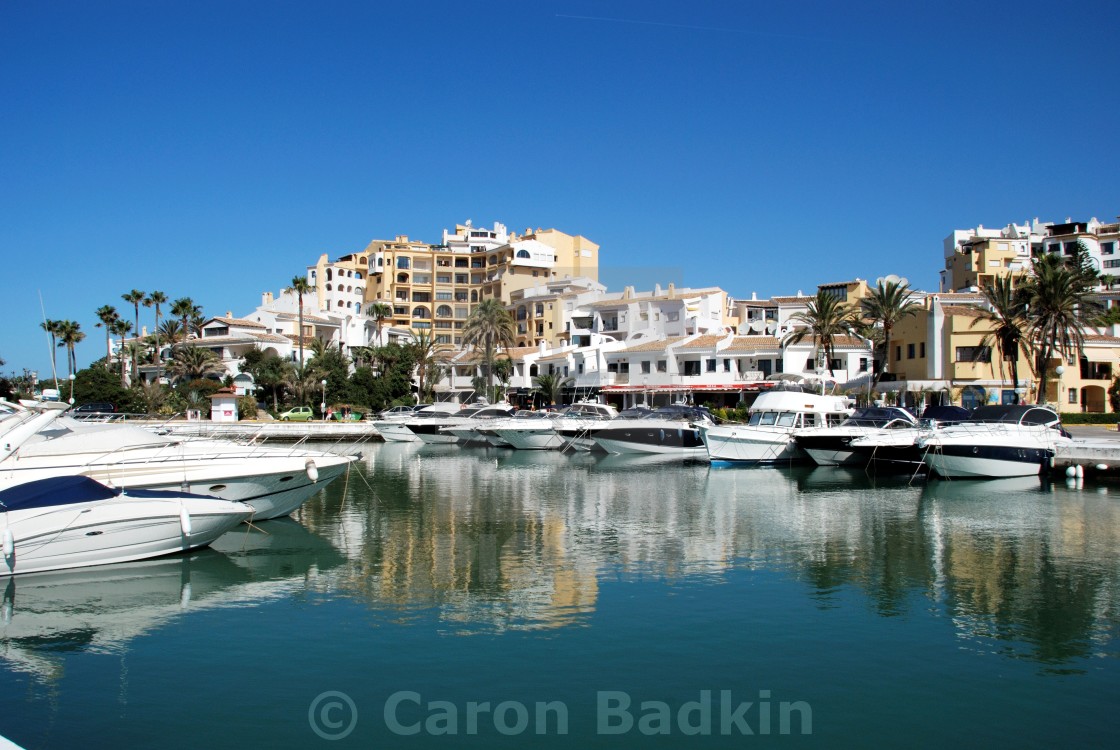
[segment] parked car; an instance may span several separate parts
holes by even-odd
[[[311,421],[315,418],[312,408],[308,406],[298,406],[283,412],[279,416],[280,421]]]

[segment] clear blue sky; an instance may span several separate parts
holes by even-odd
[[[1120,2],[756,2],[752,0],[485,2],[157,2],[9,1],[0,3],[0,245],[8,270],[0,342],[5,373],[27,367],[49,373],[38,291],[50,318],[78,320],[89,337],[77,353],[82,367],[104,352],[94,310],[107,303],[132,316],[120,295],[132,288],[194,298],[210,314],[251,312],[264,290],[277,291],[323,252],[335,258],[397,233],[432,242],[457,222],[557,228],[601,244],[604,283],[720,285],[736,296],[790,294],[830,281],[898,273],[920,288],[936,288],[943,239],[952,229],[1014,221],[1112,218],[1119,213],[1116,106]]]

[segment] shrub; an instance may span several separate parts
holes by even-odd
[[[256,419],[258,415],[258,407],[255,398],[247,396],[240,396],[237,401],[238,414],[240,419]]]

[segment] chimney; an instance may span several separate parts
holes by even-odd
[[[757,301],[757,293],[752,291],[751,297],[751,301]]]
[[[675,298],[675,286],[674,282],[669,282],[668,287],[668,291],[667,293],[669,298]]]
[[[228,310],[227,310],[226,314],[226,318],[228,319],[232,319],[232,311]]]

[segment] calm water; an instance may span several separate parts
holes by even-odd
[[[1113,745],[1120,702],[1120,485],[1041,486],[1038,480],[982,483],[870,480],[861,473],[834,469],[750,470],[548,453],[375,443],[361,448],[363,462],[289,519],[226,535],[214,550],[147,563],[21,578],[6,584],[0,644],[0,733],[27,747],[536,747],[633,748],[783,746],[831,747],[982,745],[1006,746]]]

